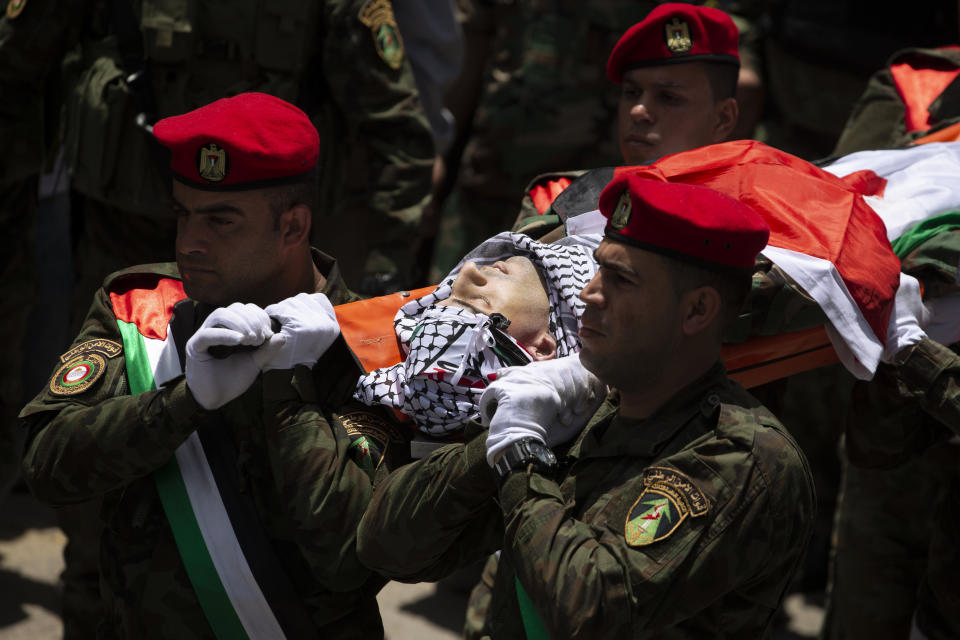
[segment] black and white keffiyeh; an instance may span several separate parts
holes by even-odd
[[[404,305],[395,316],[394,327],[406,357],[403,363],[373,371],[360,378],[355,398],[369,405],[383,404],[410,415],[423,432],[440,435],[461,429],[469,420],[478,417],[478,401],[483,390],[502,367],[528,363],[532,358],[514,339],[498,328],[498,313],[489,316],[454,307],[436,305],[451,295],[451,287],[461,268],[469,260],[482,267],[515,256],[528,257],[543,277],[550,306],[549,330],[556,340],[558,358],[580,350],[578,328],[584,305],[578,295],[597,269],[593,254],[601,239],[599,235],[573,236],[551,244],[543,244],[523,235],[502,232],[469,253],[432,293]]]

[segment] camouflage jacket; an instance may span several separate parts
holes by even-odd
[[[952,82],[929,104],[929,128],[911,131],[907,130],[905,103],[889,67],[909,61],[917,67],[944,70],[956,69],[960,64],[960,51],[945,49],[905,49],[894,54],[885,68],[873,74],[863,94],[854,107],[834,150],[833,155],[843,155],[863,150],[892,148],[906,146],[916,139],[956,123],[960,118],[960,82]]]
[[[615,395],[607,400],[563,458],[557,479],[532,471],[512,473],[498,490],[485,457],[485,438],[480,434],[464,445],[452,445],[396,472],[378,487],[359,529],[360,560],[387,576],[406,581],[435,579],[502,546],[495,587],[484,631],[491,638],[523,638],[514,578],[523,584],[552,638],[634,637],[681,638],[719,637],[764,638],[811,533],[815,502],[809,468],[800,450],[777,420],[725,374],[719,364],[706,375],[678,393],[650,418],[638,421],[619,417]]]
[[[868,383],[860,383],[855,387],[853,399],[856,406],[865,407],[864,411],[849,412],[845,433],[847,453],[851,462],[864,468],[887,468],[900,465],[909,458],[924,451],[935,442],[960,434],[960,357],[955,350],[924,337],[907,355],[900,364],[881,364],[874,379]]]
[[[241,486],[251,495],[259,521],[321,636],[335,638],[382,637],[382,628],[374,595],[383,583],[360,564],[355,553],[355,528],[373,490],[368,476],[348,458],[348,441],[324,404],[307,404],[301,397],[304,384],[291,384],[290,371],[270,371],[260,377],[244,394],[215,412],[204,411],[195,401],[181,375],[157,391],[128,395],[125,355],[122,351],[107,359],[103,374],[84,390],[72,395],[55,394],[52,387],[41,392],[21,413],[28,443],[23,463],[24,477],[37,498],[54,505],[73,503],[103,494],[101,556],[101,588],[107,614],[97,633],[104,638],[210,638],[214,637],[192,588],[160,502],[153,475],[197,426],[218,414],[233,437]],[[131,277],[149,273],[178,279],[175,264],[137,267],[111,275],[97,295],[74,346],[94,339],[123,345],[109,294]],[[334,401],[334,389],[357,373],[347,350],[331,348],[314,369],[317,387],[334,385],[322,392]],[[313,257],[328,279],[322,291],[336,304],[355,299],[339,277],[336,263],[317,251]],[[198,304],[197,322],[205,315]]]
[[[15,18],[0,17],[0,147],[6,150],[0,164],[3,173],[38,171],[44,98],[51,113],[59,113],[56,94],[45,91],[44,81],[60,66],[65,121],[62,140],[74,187],[88,196],[137,215],[169,216],[169,179],[148,134],[134,121],[144,111],[150,121],[180,114],[226,96],[249,91],[267,92],[300,106],[311,118],[320,133],[321,194],[318,211],[334,219],[349,211],[373,215],[380,225],[415,224],[430,192],[434,152],[432,134],[423,111],[389,0],[327,0],[323,2],[281,3],[258,0],[224,3],[201,0],[184,1],[28,0]],[[133,25],[128,34],[142,39],[142,55],[132,55],[117,43],[125,38],[116,24],[125,13]],[[136,89],[127,81],[135,66],[149,68],[148,82]]]

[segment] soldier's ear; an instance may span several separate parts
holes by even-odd
[[[723,100],[715,105],[715,122],[713,134],[713,143],[723,142],[730,136],[736,125],[739,117],[739,107],[735,98],[731,97]]]
[[[285,246],[295,246],[309,241],[309,236],[312,216],[309,207],[303,204],[297,204],[292,207],[281,215],[280,222],[280,228]]]
[[[713,286],[702,286],[683,293],[681,300],[681,329],[684,335],[690,337],[696,335],[713,326],[720,316],[722,304],[719,292]]]

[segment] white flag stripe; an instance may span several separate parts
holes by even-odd
[[[837,176],[842,177],[861,170],[870,170],[888,181],[882,197],[869,196],[864,199],[878,214],[886,225],[888,239],[893,241],[919,222],[939,214],[960,209],[960,142],[932,143],[904,149],[859,152],[842,157],[823,169]]]
[[[198,435],[194,432],[176,451],[175,455],[193,511],[211,559],[227,594],[250,640],[282,640],[285,636],[275,616],[252,573],[235,534],[202,448]],[[165,341],[147,338],[141,335],[157,387],[181,374],[181,368],[172,333],[169,329]]]
[[[871,379],[879,362],[883,347],[865,319],[833,263],[827,260],[790,250],[768,246],[761,252],[776,264],[814,299],[824,312],[829,321],[827,331],[836,352],[844,366],[859,379]]]

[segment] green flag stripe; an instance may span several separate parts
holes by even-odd
[[[216,636],[221,640],[249,638],[225,590],[209,554],[191,505],[175,456],[166,465],[154,473],[159,495],[190,580],[203,610]],[[134,324],[117,320],[124,346],[128,380],[133,395],[155,389],[153,373],[142,336]]]
[[[960,229],[960,212],[952,211],[933,216],[913,226],[892,242],[892,247],[896,255],[902,259],[924,242],[941,233]]]
[[[549,635],[543,622],[535,608],[532,601],[519,580],[519,578],[515,578],[516,590],[519,607],[521,612],[521,616],[527,640],[549,640]]]

